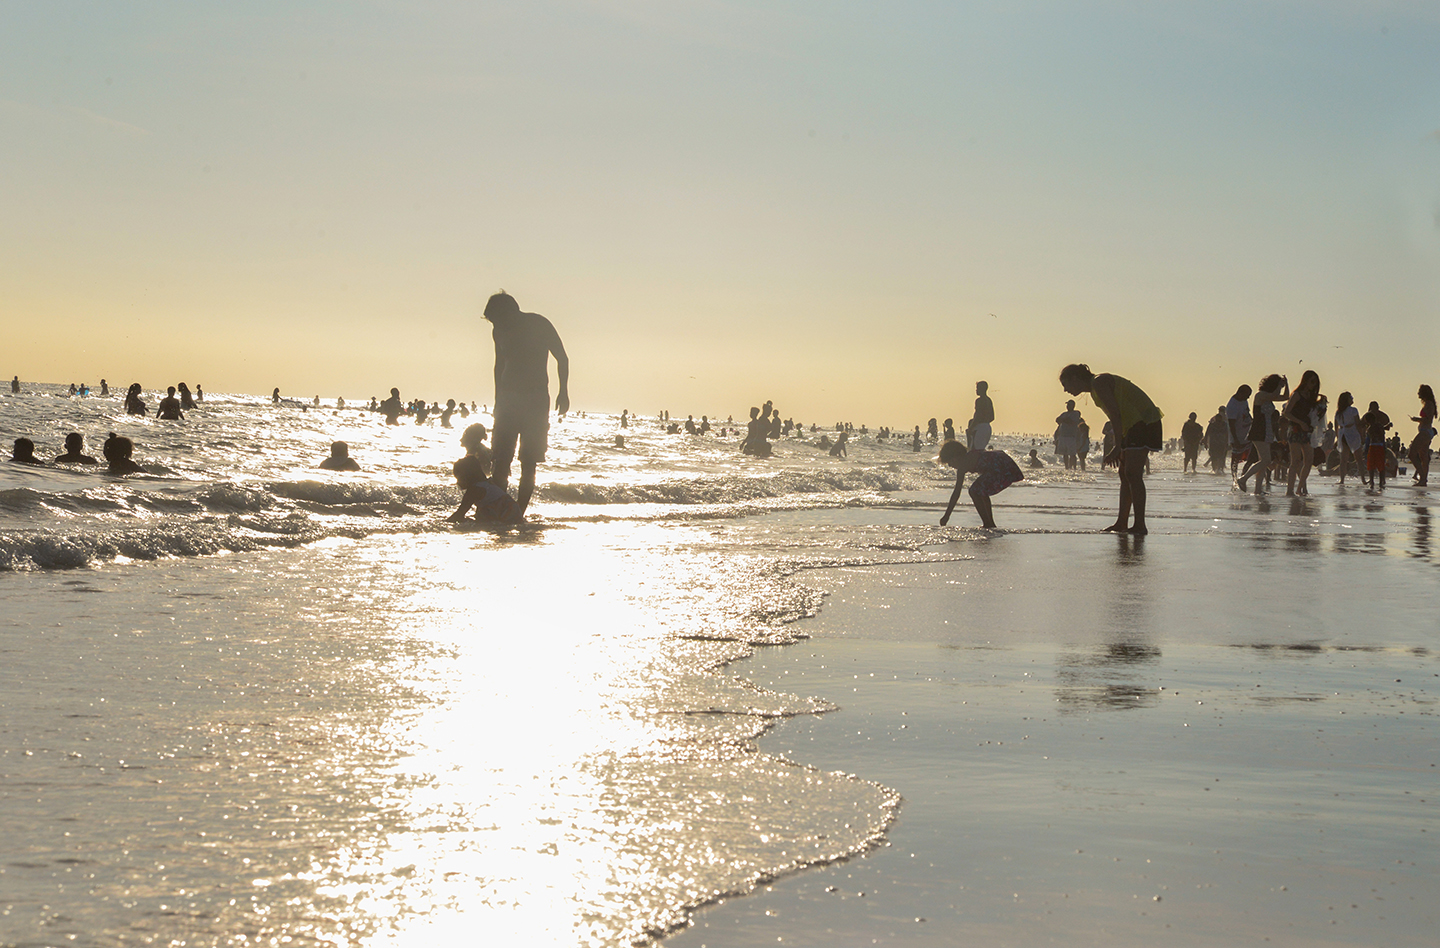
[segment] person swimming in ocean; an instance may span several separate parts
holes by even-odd
[[[181,409],[186,410],[193,410],[195,407],[195,401],[186,383],[182,381],[178,383],[177,387],[179,395]]]
[[[272,404],[278,405],[281,401],[280,390],[277,386],[272,393]]]
[[[46,463],[34,455],[35,445],[31,439],[24,437],[14,439],[11,462],[37,466],[42,466]]]
[[[98,461],[93,457],[84,454],[84,436],[77,432],[69,432],[65,439],[66,452],[54,458],[54,463],[63,464],[98,465]]]
[[[127,415],[145,416],[148,412],[148,407],[141,397],[142,388],[139,382],[133,384],[129,387],[125,400],[125,407]]]
[[[1037,449],[1031,448],[1027,460],[1027,465],[1031,468],[1041,468],[1045,467],[1044,461],[1038,457]]]
[[[494,469],[490,480],[503,490],[507,489],[512,461],[518,454],[521,470],[516,499],[517,520],[523,520],[535,488],[537,466],[547,455],[550,408],[547,362],[554,356],[559,389],[553,407],[560,416],[569,412],[570,398],[568,391],[569,361],[562,341],[552,323],[540,314],[522,312],[514,298],[503,291],[490,296],[482,315],[491,322],[495,350],[494,379],[496,401],[493,416]]]
[[[324,470],[348,472],[361,471],[360,465],[349,454],[348,444],[343,441],[334,441],[331,446],[331,455],[320,462],[318,468]]]
[[[456,400],[452,398],[447,400],[446,408],[441,411],[441,426],[444,428],[452,428],[451,419],[456,410],[457,406]]]
[[[177,390],[175,386],[168,386],[166,397],[159,402],[156,412],[157,420],[183,420],[183,414],[180,401],[176,396]]]
[[[11,387],[11,394],[19,394],[21,391],[21,385],[17,375],[12,378]]]
[[[400,398],[399,388],[391,388],[390,397],[379,403],[378,410],[385,415],[387,425],[399,426],[399,418],[405,410]]]
[[[967,472],[977,476],[970,486],[969,493],[984,528],[996,529],[990,498],[1024,478],[1023,472],[1011,457],[1002,450],[969,450],[957,440],[942,444],[938,461],[956,470],[956,483],[940,521],[941,526],[947,526],[962,490]]]
[[[1105,528],[1105,532],[1125,532],[1144,536],[1148,531],[1145,523],[1146,493],[1143,479],[1149,452],[1163,450],[1162,412],[1141,388],[1128,380],[1108,373],[1094,374],[1086,364],[1069,364],[1060,372],[1060,380],[1063,390],[1072,395],[1091,394],[1097,404],[1113,424],[1118,444],[1102,461],[1102,466],[1117,465],[1120,478],[1119,512],[1115,523]],[[1135,523],[1129,523],[1132,509]]]
[[[114,475],[123,476],[139,473],[144,473],[144,469],[133,460],[133,442],[128,437],[117,437],[111,432],[111,438],[107,440],[105,447],[105,455],[109,462],[107,472]]]

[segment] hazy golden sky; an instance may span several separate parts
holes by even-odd
[[[368,398],[398,385],[406,396],[491,400],[491,342],[479,310],[500,286],[555,322],[570,352],[576,409],[738,415],[767,398],[801,421],[911,425],[930,416],[968,418],[976,378],[990,380],[1001,430],[1049,431],[1064,399],[1055,375],[1070,360],[1134,378],[1166,409],[1169,435],[1192,409],[1206,418],[1241,382],[1315,366],[1333,396],[1343,387],[1409,415],[1417,382],[1440,383],[1440,5],[1378,2],[1111,3],[595,2],[7,3],[0,5],[0,372],[42,382],[203,383],[206,389]]]

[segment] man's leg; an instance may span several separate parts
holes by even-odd
[[[1126,451],[1127,459],[1127,477],[1131,482],[1131,499],[1134,515],[1133,525],[1129,532],[1136,535],[1144,535],[1149,532],[1145,524],[1146,490],[1143,479],[1145,468],[1144,462],[1148,460],[1148,452],[1141,449],[1131,449]]]
[[[1116,522],[1108,527],[1104,528],[1103,532],[1127,532],[1130,514],[1132,503],[1132,490],[1129,471],[1131,464],[1130,450],[1122,450],[1120,459],[1118,472],[1120,484],[1119,509]]]
[[[518,510],[517,519],[523,519],[526,510],[534,490],[536,478],[536,462],[521,459],[521,473],[517,493],[517,506]]]

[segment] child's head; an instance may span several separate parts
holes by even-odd
[[[462,434],[461,445],[468,451],[482,444],[488,436],[488,432],[484,424],[476,423],[468,426]]]
[[[968,452],[965,446],[958,441],[947,441],[941,448],[939,454],[939,462],[958,470],[968,456]]]

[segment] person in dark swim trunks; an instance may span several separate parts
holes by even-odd
[[[1085,364],[1071,364],[1062,369],[1060,376],[1061,387],[1072,396],[1088,392],[1114,425],[1118,443],[1103,459],[1103,466],[1117,465],[1120,478],[1119,512],[1115,523],[1105,528],[1105,532],[1127,532],[1141,536],[1148,532],[1145,522],[1146,491],[1143,479],[1149,453],[1163,450],[1162,412],[1138,386],[1122,377],[1106,373],[1096,374]],[[1132,508],[1135,522],[1130,524]]]
[[[963,488],[966,473],[973,473],[977,475],[970,487],[969,494],[985,528],[995,529],[991,497],[1024,478],[1023,473],[1013,459],[1003,451],[985,450],[969,450],[958,441],[945,442],[939,453],[939,461],[957,471],[956,484],[940,522],[941,527],[947,525]]]

